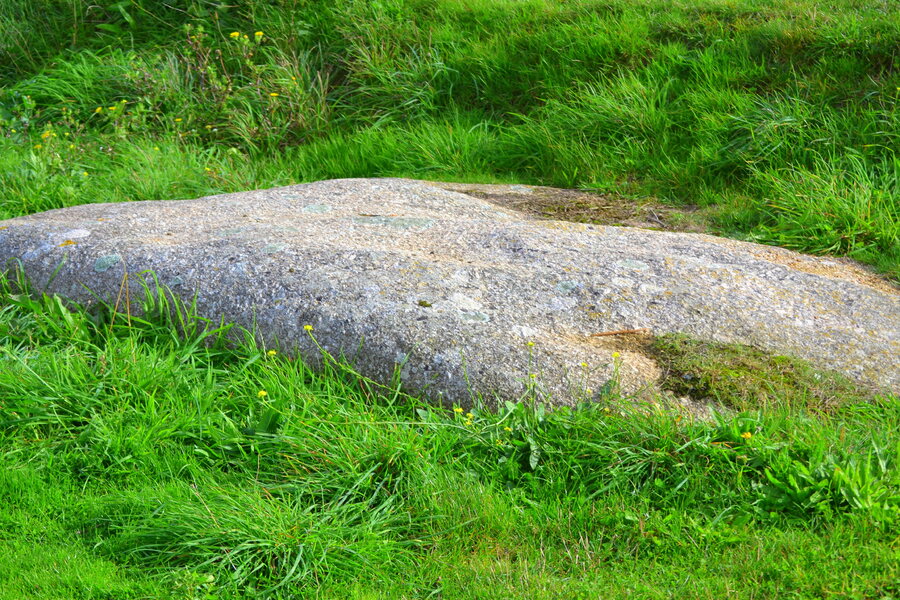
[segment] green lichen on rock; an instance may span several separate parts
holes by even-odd
[[[97,258],[93,268],[95,272],[100,273],[104,272],[118,264],[121,260],[121,256],[117,254],[113,254],[111,255],[107,255]]]
[[[831,411],[841,406],[869,400],[872,395],[869,391],[855,385],[838,373],[814,369],[807,361],[782,355],[772,355],[743,344],[729,344],[698,340],[682,334],[667,334],[654,338],[649,349],[665,372],[662,387],[675,393],[698,400],[712,401],[737,411],[784,407],[822,411]]]

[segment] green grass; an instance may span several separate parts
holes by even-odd
[[[847,399],[824,413],[789,407],[719,416],[709,424],[662,411],[633,412],[618,400],[549,412],[525,400],[492,412],[475,407],[469,415],[425,405],[395,389],[378,387],[327,355],[322,373],[253,344],[251,336],[236,345],[227,327],[213,327],[167,296],[146,296],[144,318],[67,306],[57,298],[25,295],[6,283],[0,298],[0,451],[5,469],[0,474],[0,588],[8,598],[281,597],[417,598],[592,597],[604,593],[660,597],[891,597],[900,591],[896,531],[900,516],[900,405],[895,398]]]
[[[731,410],[705,422],[651,408],[634,412],[627,397],[553,412],[524,398],[491,412],[475,407],[470,415],[437,408],[360,378],[349,365],[327,358],[322,372],[256,345],[248,334],[206,322],[166,295],[148,295],[143,319],[72,306],[0,281],[0,598],[599,598],[900,598],[900,403],[896,397],[875,397],[792,360],[678,338],[659,339],[657,349],[675,393],[712,398]],[[0,219],[81,203],[180,198],[338,177],[400,176],[461,181],[537,183],[615,193],[617,197],[697,205],[718,233],[812,252],[852,256],[900,278],[900,70],[900,16],[891,1],[657,0],[414,0],[274,2],[7,0],[0,10]]]

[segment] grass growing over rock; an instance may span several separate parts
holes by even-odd
[[[145,298],[143,318],[69,306],[55,297],[27,296],[4,282],[0,296],[0,501],[0,597],[7,598],[322,598],[545,598],[635,594],[641,597],[776,597],[789,590],[794,597],[888,597],[900,591],[895,529],[900,521],[900,405],[895,398],[859,402],[851,395],[827,414],[776,405],[701,422],[663,411],[637,412],[595,404],[551,411],[527,402],[509,402],[498,412],[444,410],[360,379],[348,365],[328,358],[324,371],[315,374],[300,362],[254,344],[249,336],[238,345],[225,339],[229,328],[207,323],[176,302]]]
[[[788,356],[772,355],[742,344],[727,344],[696,340],[682,334],[668,334],[655,338],[649,346],[664,373],[662,387],[675,393],[740,411],[769,409],[783,407],[829,412],[843,405],[864,403],[871,395],[855,386],[840,374],[814,369],[808,362]]]

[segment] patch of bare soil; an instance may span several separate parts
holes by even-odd
[[[538,218],[603,225],[624,226],[667,231],[700,232],[707,231],[695,207],[672,207],[649,201],[636,201],[622,196],[540,186],[427,182],[446,190],[466,194]]]

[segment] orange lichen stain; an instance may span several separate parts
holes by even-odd
[[[555,221],[539,221],[538,224],[546,228],[567,231],[575,231],[582,232],[587,230],[587,225],[582,223],[578,223]]]
[[[75,245],[77,243],[71,240],[66,240],[59,244],[58,243],[58,247],[63,247]]]
[[[8,229],[8,226],[2,226],[1,228],[0,226],[0,230],[3,230]]]

